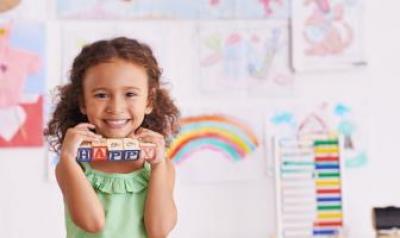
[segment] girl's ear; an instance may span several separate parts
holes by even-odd
[[[145,113],[146,115],[150,114],[153,110],[154,96],[156,92],[156,90],[154,87],[152,90],[151,88],[150,94],[147,100],[147,104],[146,106]]]
[[[84,105],[81,105],[80,108],[80,112],[84,115],[86,115],[86,109]]]
[[[146,116],[147,115],[151,113],[153,109],[152,104],[150,101],[146,107],[145,112]]]

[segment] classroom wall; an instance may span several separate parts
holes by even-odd
[[[308,98],[324,96],[329,98],[339,94],[344,98],[355,97],[367,101],[368,115],[367,119],[368,130],[369,158],[367,166],[346,172],[344,176],[344,192],[349,238],[363,238],[374,237],[371,220],[371,210],[373,206],[400,205],[400,194],[395,187],[395,181],[400,180],[400,174],[396,171],[400,163],[396,158],[397,138],[400,133],[400,113],[397,106],[400,97],[397,77],[400,73],[400,68],[397,64],[400,50],[400,16],[398,12],[400,2],[393,0],[372,1],[366,0],[365,41],[368,65],[359,69],[321,73],[311,73],[295,75],[299,83],[299,96]],[[170,237],[256,238],[271,237],[275,231],[275,202],[273,177],[267,175],[261,179],[244,181],[232,181],[213,184],[203,184],[189,186],[183,181],[178,168],[177,173],[176,200],[179,212],[179,223]],[[0,149],[0,237],[14,238],[35,237],[61,237],[65,236],[63,214],[62,197],[56,183],[48,179],[46,152],[44,148],[35,149],[19,148],[17,149]],[[47,38],[48,49],[48,87],[58,84],[59,73],[61,69],[59,47],[60,35],[59,22],[51,15],[47,24],[49,30]],[[239,102],[242,105],[250,103],[256,107],[266,107],[274,101],[268,98],[258,97]],[[174,91],[177,99],[183,107],[194,105],[196,101],[184,100],[187,95],[175,87]],[[192,73],[191,68],[182,65],[179,72],[174,74],[181,79],[190,78]],[[166,24],[175,24],[185,30],[189,30],[194,24],[190,22],[181,23],[172,21]],[[184,52],[178,52],[183,57],[191,57]],[[211,99],[205,99],[208,104],[216,103]],[[189,39],[184,39],[184,44],[190,44]],[[231,102],[222,102],[227,105]],[[320,80],[323,73],[324,79]]]

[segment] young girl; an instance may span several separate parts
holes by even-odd
[[[150,48],[146,45],[132,39],[120,37],[115,39],[99,41],[84,47],[73,63],[69,83],[59,89],[60,100],[56,106],[53,116],[45,132],[54,148],[60,155],[60,161],[56,168],[56,177],[64,198],[66,221],[67,237],[98,237],[117,238],[166,237],[176,224],[177,213],[173,197],[175,173],[172,163],[164,157],[166,139],[177,132],[178,110],[165,89],[161,88],[160,81],[161,72]],[[77,164],[76,157],[78,148],[83,141],[95,142],[102,138],[128,138],[133,138],[156,145],[156,152],[153,158],[141,158],[135,161],[125,162],[94,162]]]

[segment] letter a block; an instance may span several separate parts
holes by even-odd
[[[93,150],[92,155],[92,160],[98,161],[102,160],[106,160],[108,159],[107,150],[107,140],[102,138],[100,142],[93,142],[92,145]]]

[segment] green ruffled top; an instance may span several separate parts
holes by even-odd
[[[146,163],[143,168],[126,174],[110,173],[101,172],[92,168],[89,163],[81,163],[87,178],[96,192],[104,208],[106,221],[104,229],[100,232],[95,234],[86,232],[75,225],[71,219],[67,209],[65,209],[67,238],[84,238],[88,237],[93,238],[145,238],[147,237],[144,225],[144,205],[147,193],[147,189],[150,176],[150,165]]]

